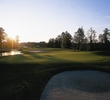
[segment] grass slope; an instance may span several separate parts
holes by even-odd
[[[105,71],[109,71],[110,57],[107,52],[106,56],[105,54],[104,56],[103,53],[97,52],[78,52],[66,49],[50,48],[41,48],[43,50],[47,50],[50,52],[44,53],[28,53],[29,50],[38,50],[39,48],[29,48],[22,51],[26,54],[12,56],[8,56],[6,57],[0,58],[0,100],[39,100],[40,98],[40,96],[46,84],[52,76],[58,73],[69,70],[79,70],[88,69]]]

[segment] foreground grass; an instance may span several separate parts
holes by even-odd
[[[46,50],[48,50],[51,52],[43,53],[27,53],[22,55],[18,55],[0,58],[0,100],[39,100],[42,92],[45,86],[51,77],[56,74],[64,71],[75,70],[86,70],[84,69],[107,71],[109,72],[109,67],[110,57],[108,54],[97,52],[75,52],[71,50],[55,49],[50,48],[46,48]]]

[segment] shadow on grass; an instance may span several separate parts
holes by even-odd
[[[105,56],[110,56],[110,51],[99,51],[95,52],[96,55]]]
[[[60,62],[58,63],[51,63],[43,64],[31,63],[13,64],[8,64],[0,63],[0,99],[3,100],[39,100],[42,92],[45,86],[52,76],[53,76],[61,72],[67,71],[78,70],[93,70],[104,71],[109,73],[110,72],[110,68],[108,66],[109,62],[104,63],[86,63],[68,62],[64,62],[60,63]],[[53,57],[47,55],[47,60],[48,58],[49,57]],[[56,59],[58,58],[54,58],[52,59]],[[62,60],[61,58],[60,61]]]

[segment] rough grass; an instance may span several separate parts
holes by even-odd
[[[33,48],[29,48],[26,54],[20,55],[11,56],[0,58],[0,100],[39,100],[40,98],[40,96],[46,84],[52,76],[58,73],[69,70],[79,70],[88,69],[93,70],[110,71],[109,65],[110,63],[110,56],[108,55],[102,55],[102,52],[100,55],[100,52],[78,52],[70,50],[65,49],[51,48],[40,48],[43,50],[49,50],[49,52],[45,53],[28,53],[28,51],[29,50],[33,50]],[[34,48],[34,50],[36,49],[40,49],[38,48]]]

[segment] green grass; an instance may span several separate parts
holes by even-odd
[[[24,54],[11,56],[0,58],[0,99],[3,100],[30,100],[39,100],[40,98],[40,96],[45,86],[51,77],[56,74],[64,71],[73,70],[80,70],[88,69],[93,70],[110,71],[109,65],[110,63],[110,57],[109,55],[104,53],[100,53],[99,51],[95,52],[80,52],[66,49],[50,48],[29,48],[24,50],[23,49]],[[47,50],[50,52],[44,53],[28,53],[29,50],[39,50],[39,49],[43,50]]]
[[[96,52],[77,52],[70,50],[54,49],[52,51],[51,47],[50,49],[46,49],[44,50],[49,50],[49,52],[43,53],[29,53],[27,50],[25,54],[25,51],[24,54],[19,55],[15,55],[7,57],[4,57],[0,59],[0,62],[7,63],[46,63],[44,62],[48,63],[52,63],[65,62],[73,62],[88,63],[100,62],[106,62],[110,61],[110,57],[108,56],[96,55]]]

